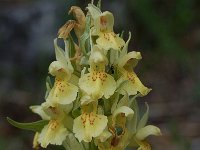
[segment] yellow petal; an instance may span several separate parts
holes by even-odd
[[[124,45],[125,44],[124,40],[117,35],[113,32],[109,32],[107,33],[101,33],[100,32],[99,37],[96,41],[97,44],[102,48],[106,50],[112,49],[117,50],[121,50],[121,49]]]
[[[119,89],[120,94],[121,94],[125,95],[127,91],[128,95],[136,95],[139,91],[143,97],[144,96],[148,94],[148,93],[152,90],[144,86],[137,76],[134,72],[129,72],[125,70],[124,71],[122,76],[117,82],[118,86],[119,85],[123,82],[127,80],[127,82],[121,86],[120,91]]]
[[[68,131],[67,130],[62,123],[63,122],[61,122],[57,120],[51,120],[48,125],[47,125],[44,127],[39,135],[38,141],[41,145],[44,149],[45,148],[50,144],[58,145],[62,145],[62,143],[65,139],[68,134]]]
[[[86,142],[91,142],[92,138],[92,137],[96,137],[100,135],[104,130],[106,128],[107,124],[108,121],[106,116],[102,115],[98,115],[93,113],[85,113],[78,117],[74,120],[73,131],[75,133],[75,137],[81,142],[82,140]]]
[[[92,98],[97,99],[101,98],[103,96],[107,99],[114,94],[114,92],[116,88],[116,83],[113,77],[110,75],[104,72],[99,72],[93,71],[93,72],[86,74],[81,77],[79,81],[79,86],[83,92],[87,93],[86,94],[91,96]]]
[[[69,104],[73,102],[76,98],[78,90],[78,87],[70,83],[68,83],[66,79],[58,78],[56,78],[54,85],[49,94],[47,98],[47,101],[54,103],[65,104]]]
[[[161,135],[161,132],[159,128],[155,126],[151,125],[148,125],[138,130],[135,136],[136,138],[137,139],[141,141],[143,140],[150,135],[154,135],[158,136]]]
[[[39,133],[37,131],[34,136],[33,143],[33,149],[35,150],[39,150],[39,145],[38,141]]]

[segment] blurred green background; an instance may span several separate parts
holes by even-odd
[[[149,140],[152,144],[153,150],[199,150],[200,144],[200,41],[200,0],[103,0],[102,9],[113,12],[115,19],[115,32],[120,34],[123,29],[127,36],[129,31],[133,32],[130,46],[130,50],[140,51],[143,57],[136,69],[138,75],[146,86],[150,87],[154,90],[147,96],[140,99],[142,103],[146,101],[150,104],[150,115],[149,124],[154,124],[160,127],[163,133],[163,137],[150,137]],[[53,40],[56,36],[59,28],[68,18],[67,13],[71,5],[77,5],[84,9],[90,0],[0,0],[0,103],[0,150],[30,150],[32,146],[33,133],[17,129],[11,126],[6,122],[5,117],[8,116],[18,121],[25,122],[37,120],[39,117],[31,113],[28,106],[38,104],[44,101],[45,87],[45,81],[48,71],[48,66],[54,58]],[[51,147],[47,149],[55,149]]]

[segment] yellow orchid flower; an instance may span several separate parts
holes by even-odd
[[[89,60],[90,66],[89,73],[85,74],[83,74],[79,80],[79,86],[82,91],[93,98],[95,101],[103,96],[107,99],[112,95],[113,95],[116,88],[116,83],[113,77],[105,72],[105,67],[107,63],[108,60],[107,59],[101,50],[96,45],[93,47],[93,51],[91,53]]]
[[[82,111],[83,111],[81,115],[74,119],[73,130],[74,134],[75,132],[75,136],[79,141],[80,142],[82,141],[87,142],[91,142],[93,137],[97,137],[103,132],[107,125],[108,120],[106,116],[99,114],[96,113],[97,107],[97,103],[95,102],[93,102],[93,111],[91,111],[91,105],[87,105],[83,106]]]
[[[84,113],[80,116],[75,119],[74,121],[73,132],[75,133],[75,137],[81,142],[82,140],[86,142],[91,142],[92,138],[92,137],[96,137],[100,135],[103,131],[107,125],[107,117],[103,115],[99,115],[92,112],[90,113]]]
[[[56,57],[57,61],[52,62],[49,67],[49,73],[54,76],[55,76],[55,82],[53,87],[50,91],[48,96],[46,100],[52,103],[52,105],[57,104],[55,103],[64,104],[69,104],[73,102],[76,98],[78,90],[78,87],[71,83],[69,83],[70,78],[71,79],[73,71],[73,68],[69,59],[67,52],[64,55],[64,51],[57,45],[57,38],[54,42],[56,54]]]
[[[66,137],[68,134],[68,132],[64,125],[62,121],[64,120],[56,119],[54,120],[50,120],[49,124],[44,127],[39,135],[38,140],[38,141],[44,149],[45,148],[49,145],[48,144],[62,145],[62,143],[66,138]]]
[[[135,67],[140,59],[142,58],[140,52],[137,52],[133,51],[126,54],[119,59],[118,64],[118,68],[122,75],[117,82],[118,86],[121,84],[123,84],[122,85],[119,92],[124,95],[127,91],[128,95],[135,95],[139,92],[142,96],[148,95],[147,94],[152,90],[144,86],[133,70],[133,67]],[[122,83],[126,81],[128,81],[124,84]]]
[[[97,7],[92,4],[89,4],[88,7],[87,7],[93,19],[93,21],[94,27],[92,28],[93,32],[92,30],[93,35],[97,35],[99,36],[96,41],[97,44],[102,48],[106,50],[114,49],[117,50],[121,50],[125,43],[123,39],[118,36],[120,35],[115,34],[113,30],[114,22],[114,17],[112,13],[108,11],[106,11],[102,13]]]
[[[54,107],[52,107],[50,103],[45,102],[40,106],[33,106],[31,107],[32,111],[36,113],[46,120],[49,120],[49,123],[45,126],[43,128],[40,133],[36,133],[36,135],[34,139],[34,146],[38,145],[36,143],[40,144],[43,148],[46,148],[49,144],[62,145],[62,143],[66,138],[66,137],[69,133],[67,129],[66,120],[70,121],[69,120],[68,117],[65,112],[65,110],[70,111],[70,108],[68,110],[60,105],[58,104]],[[71,107],[69,106],[64,106],[66,107]]]

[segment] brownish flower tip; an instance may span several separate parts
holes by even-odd
[[[77,6],[72,6],[68,13],[69,14],[71,14],[72,13],[75,18],[76,19],[78,24],[84,25],[85,23],[85,15],[81,8]]]
[[[76,24],[76,21],[72,20],[67,21],[59,30],[58,33],[58,38],[62,38],[66,40],[66,37],[67,39],[69,34]]]

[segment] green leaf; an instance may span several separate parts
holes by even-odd
[[[7,121],[12,125],[16,127],[21,129],[28,130],[36,132],[40,132],[43,128],[44,126],[48,124],[49,121],[45,120],[42,120],[30,123],[20,123],[15,121],[8,117],[7,116]]]

